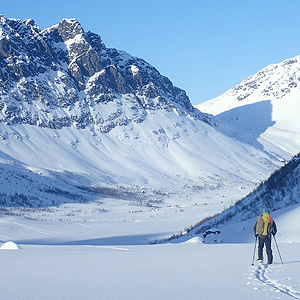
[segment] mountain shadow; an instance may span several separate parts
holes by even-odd
[[[272,104],[270,100],[266,100],[264,101],[258,102],[251,104],[245,105],[231,109],[220,114],[216,116],[221,119],[231,126],[230,130],[221,127],[221,131],[225,134],[235,138],[243,142],[249,143],[259,149],[263,151],[263,144],[259,143],[258,139],[268,128],[272,127],[276,123],[272,119],[272,113],[273,109]]]

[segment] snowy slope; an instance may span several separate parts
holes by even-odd
[[[256,217],[261,215],[265,208],[271,209],[274,220],[279,219],[280,227],[279,235],[284,242],[300,242],[300,225],[297,221],[297,215],[299,214],[300,184],[300,153],[284,166],[272,174],[268,180],[262,182],[260,186],[246,197],[239,201],[233,206],[203,223],[195,226],[188,234],[180,238],[186,240],[195,235],[199,235],[204,239],[206,243],[215,242],[249,242],[249,237],[253,236],[253,225],[256,221]]]
[[[228,129],[225,124],[220,124],[220,131],[235,137],[242,141],[247,142],[265,151],[270,154],[283,159],[288,160],[300,151],[300,124],[298,116],[300,109],[300,104],[299,100],[300,90],[299,80],[300,76],[300,57],[297,56],[277,64],[270,65],[256,74],[247,78],[232,89],[220,96],[197,106],[199,110],[216,116],[231,126]]]
[[[144,60],[115,49],[106,48],[99,35],[85,31],[76,19],[64,19],[56,25],[41,31],[33,20],[20,21],[0,16],[0,59],[1,66],[0,121],[0,159],[3,166],[1,204],[9,206],[54,206],[66,202],[87,202],[109,197],[151,206],[163,203],[182,204],[209,203],[213,211],[217,211],[245,195],[278,167],[280,163],[266,155],[262,151],[223,134],[213,128],[214,118],[204,114],[193,108],[185,92],[175,86]],[[16,176],[5,176],[8,169],[11,175],[15,169]]]
[[[2,201],[7,201],[8,198],[16,199],[16,193],[26,197],[24,202],[2,202],[2,205],[12,207],[13,213],[17,213],[13,206],[54,206],[65,202],[70,203],[77,202],[84,203],[95,201],[105,202],[102,208],[107,211],[118,212],[118,208],[108,203],[114,199],[119,200],[119,204],[127,211],[134,209],[127,206],[133,204],[137,206],[136,211],[143,210],[145,206],[151,210],[156,207],[168,213],[170,204],[174,210],[176,204],[184,209],[178,221],[175,213],[168,234],[175,232],[215,213],[219,212],[247,194],[273,171],[277,164],[259,151],[221,134],[205,123],[188,119],[183,122],[179,116],[165,119],[165,115],[157,114],[160,124],[153,118],[145,120],[143,129],[132,126],[112,130],[110,133],[93,136],[87,128],[79,130],[75,128],[57,130],[45,129],[37,129],[31,126],[15,125],[13,130],[7,126],[7,139],[1,142],[3,170],[2,181]],[[15,175],[6,177],[8,170]],[[76,215],[84,218],[79,211]],[[128,214],[123,218],[128,220]],[[154,127],[157,133],[153,133]],[[172,138],[176,133],[176,139]],[[175,125],[180,123],[181,127]],[[16,134],[20,139],[15,138]]]

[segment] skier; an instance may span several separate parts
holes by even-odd
[[[275,236],[277,232],[276,224],[275,223],[271,216],[270,211],[271,210],[265,209],[262,216],[257,218],[257,222],[255,224],[254,228],[254,232],[256,239],[258,236],[258,261],[262,262],[263,260],[263,250],[264,244],[266,247],[266,251],[268,259],[268,264],[272,264],[273,260],[273,256],[271,246],[271,235]]]

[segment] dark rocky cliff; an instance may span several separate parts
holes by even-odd
[[[119,125],[125,125],[131,122],[143,122],[149,110],[158,109],[176,110],[179,114],[189,114],[198,119],[208,122],[208,118],[193,108],[185,92],[174,86],[169,79],[161,75],[156,69],[140,58],[134,57],[122,51],[106,48],[99,35],[89,32],[85,32],[77,20],[73,19],[64,19],[58,24],[42,31],[38,27],[33,20],[20,21],[0,16],[0,121],[9,124],[27,124],[51,128],[60,128],[73,125],[80,129],[90,125],[102,132],[107,132]],[[114,104],[112,111],[104,117],[101,112],[107,109],[103,106],[110,102]],[[121,108],[125,102],[129,109]]]

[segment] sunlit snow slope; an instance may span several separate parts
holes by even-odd
[[[185,237],[185,239],[194,234],[199,234],[208,242],[219,242],[224,241],[231,242],[246,241],[249,237],[253,236],[253,224],[255,223],[256,217],[261,215],[265,208],[270,210],[275,218],[279,220],[280,235],[287,242],[300,242],[300,227],[296,216],[299,215],[300,191],[300,153],[281,168],[272,174],[269,179],[261,183],[257,189],[228,209],[203,223],[195,226]]]
[[[297,56],[279,63],[270,65],[254,75],[247,78],[232,89],[220,96],[216,98],[198,105],[197,108],[204,112],[217,116],[228,124],[230,124],[230,129],[224,124],[220,126],[220,130],[228,135],[237,137],[241,141],[247,142],[277,157],[288,160],[300,151],[300,121],[299,117],[300,105],[300,57]]]
[[[118,50],[107,48],[97,34],[85,32],[76,19],[64,19],[58,24],[42,31],[33,20],[20,21],[0,16],[0,56],[1,60],[0,85],[0,150],[2,187],[1,204],[8,206],[40,206],[55,205],[64,202],[84,202],[98,199],[108,194],[116,198],[137,200],[150,205],[148,200],[159,202],[171,197],[177,201],[193,203],[196,199],[207,203],[207,197],[214,197],[213,203],[222,202],[222,206],[240,198],[278,167],[278,160],[273,160],[262,151],[221,133],[211,125],[215,123],[214,118],[195,110],[184,91],[174,86],[169,79],[163,76],[153,67],[143,60]]]

